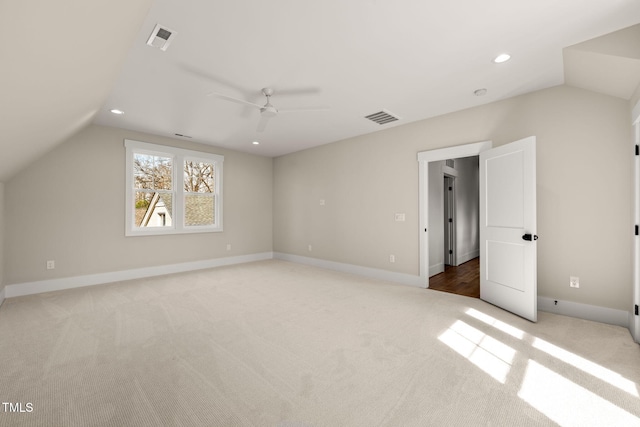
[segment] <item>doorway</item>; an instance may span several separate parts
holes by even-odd
[[[537,258],[535,165],[536,161],[536,136],[529,136],[493,149],[490,141],[423,152],[418,153],[419,169],[420,257],[420,275],[429,289],[431,233],[442,229],[442,222],[434,229],[430,220],[431,214],[430,205],[432,197],[429,185],[432,169],[428,163],[438,160],[479,155],[479,225],[478,230],[480,254],[480,299],[534,322],[537,322]],[[458,245],[458,258],[460,255],[460,246]]]
[[[434,242],[444,236],[444,227],[440,226],[432,228],[433,222],[433,214],[430,210],[430,205],[437,199],[437,195],[432,194],[428,191],[430,182],[437,178],[438,174],[430,164],[434,162],[443,162],[446,168],[446,160],[476,156],[492,147],[492,141],[475,143],[422,152],[418,154],[419,167],[420,209],[420,275],[427,288],[444,287],[448,288],[451,282],[460,284],[465,283],[457,291],[461,294],[470,293],[468,284],[474,281],[473,277],[477,276],[479,281],[479,257],[467,253],[468,259],[461,258],[461,246],[457,245],[457,267],[449,267],[449,272],[445,267],[444,262],[440,265],[430,265],[430,253],[441,250]],[[475,227],[468,227],[467,232],[474,233],[479,237],[479,231],[476,225]],[[438,179],[438,186],[444,190],[443,182],[444,178],[444,173],[442,178]],[[473,294],[468,296],[479,297],[479,290],[477,295]],[[438,273],[447,273],[437,278]],[[454,172],[447,175],[455,175]]]
[[[479,267],[479,201],[479,156],[470,156],[443,161],[430,162],[429,167],[432,180],[428,188],[430,203],[430,217],[429,224],[433,231],[440,222],[443,228],[441,233],[432,232],[430,236],[430,246],[435,250],[431,252],[429,261],[430,269],[430,289],[479,298],[480,294]],[[437,181],[441,181],[440,188]]]
[[[440,291],[476,298],[480,298],[480,258],[477,257],[458,266],[446,266],[445,271],[431,277],[429,283],[429,289]]]

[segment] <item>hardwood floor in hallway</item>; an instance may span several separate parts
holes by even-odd
[[[446,266],[444,272],[436,275],[429,278],[429,289],[447,292],[476,298],[480,298],[480,275],[479,256],[457,267]]]

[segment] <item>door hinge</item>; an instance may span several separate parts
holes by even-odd
[[[635,225],[635,234],[637,237],[640,233],[639,226],[637,225]]]
[[[452,187],[450,186],[448,187],[449,191],[452,191]]]
[[[636,144],[635,147],[635,154],[636,156],[640,155],[640,146]]]
[[[449,218],[448,222],[451,223],[453,222],[452,218]]]
[[[639,307],[636,303],[635,308],[635,314],[636,316],[639,315]]]
[[[449,253],[450,255],[454,253],[453,252],[452,250],[449,250]]]

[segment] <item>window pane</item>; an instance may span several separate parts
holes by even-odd
[[[135,153],[134,156],[134,188],[139,189],[153,189],[153,156]]]
[[[186,192],[199,193],[213,193],[215,189],[214,183],[215,185],[214,174],[215,172],[213,163],[202,162],[187,160],[184,163],[184,189]]]
[[[185,197],[185,226],[195,226],[214,225],[214,195],[206,194],[203,195],[199,194],[187,194]]]
[[[173,199],[172,194],[168,193],[135,191],[135,223],[136,227],[172,227],[172,213]]]
[[[172,189],[172,158],[168,157],[162,157],[156,156],[154,159],[154,179],[155,189],[170,190]]]
[[[172,190],[172,158],[145,154],[134,153],[134,188],[139,189],[155,189]]]

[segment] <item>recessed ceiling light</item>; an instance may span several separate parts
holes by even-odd
[[[253,141],[252,144],[254,145],[258,145],[261,143],[257,141]]]
[[[117,109],[111,109],[110,112],[117,115],[123,115],[124,113],[124,111]]]
[[[503,53],[499,55],[493,60],[496,63],[502,63],[508,61],[511,57],[509,54]]]
[[[487,89],[486,88],[482,88],[474,91],[474,95],[477,96],[482,96],[486,95],[487,91]]]

